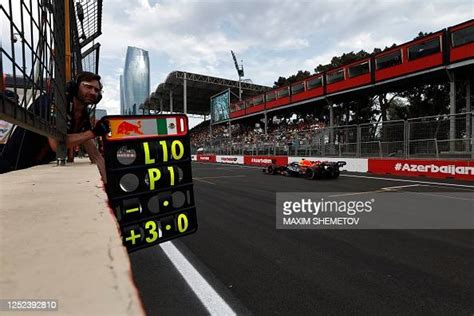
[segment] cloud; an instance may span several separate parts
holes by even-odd
[[[375,37],[374,33],[370,33],[362,32],[349,37],[337,42],[338,54],[341,55],[343,51],[344,53],[352,51],[357,52],[361,50],[364,50],[370,53],[372,52],[374,48],[379,48],[384,49],[387,45],[388,47],[395,43],[401,44],[399,38],[394,38],[390,36],[382,37]]]
[[[102,76],[102,82],[104,86],[104,90],[103,97],[101,101],[97,106],[97,108],[106,110],[108,115],[120,114],[120,78],[119,80],[120,73],[115,73],[111,74],[107,74]]]

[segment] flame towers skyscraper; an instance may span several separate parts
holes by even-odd
[[[138,48],[129,46],[127,50],[123,78],[120,85],[121,91],[121,100],[123,97],[123,104],[121,104],[121,115],[128,115],[143,114],[139,109],[149,95],[150,91],[149,57],[148,51]]]

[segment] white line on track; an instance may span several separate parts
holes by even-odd
[[[329,197],[337,197],[346,196],[361,195],[369,193],[381,193],[394,190],[410,187],[415,187],[424,186],[426,185],[418,184],[411,184],[413,185],[394,186],[388,187],[384,187],[376,190],[368,191],[355,192],[351,193],[338,194],[334,195],[330,195]]]
[[[378,190],[374,190],[376,191],[367,191],[357,192],[341,194],[330,195],[327,197],[339,197],[346,196],[361,195],[370,193],[374,193],[381,192]]]
[[[172,242],[166,242],[160,245],[165,253],[195,294],[199,299],[211,315],[237,315],[232,309],[222,298],[201,275],[194,267],[175,246]]]
[[[418,184],[414,184],[410,185],[394,186],[388,187],[384,187],[379,190],[387,190],[400,189],[410,187],[415,187],[424,186],[426,185]]]
[[[193,178],[193,180],[200,181],[210,184],[214,185],[216,184],[210,181],[206,180],[205,180],[198,178]]]

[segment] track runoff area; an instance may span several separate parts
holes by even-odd
[[[474,250],[472,229],[438,229],[473,225],[473,215],[466,220],[466,212],[473,213],[474,186],[468,182],[385,177],[343,172],[337,180],[314,180],[263,174],[260,167],[203,163],[193,162],[192,167],[199,230],[194,234],[130,254],[134,278],[147,314],[193,314],[197,315],[270,314],[401,313],[470,314],[474,309],[473,295],[474,291]],[[385,204],[387,221],[378,219],[371,222],[373,230],[342,227],[338,229],[308,229],[302,226],[277,229],[277,195],[286,192],[306,192],[316,203],[318,197],[310,194],[328,193],[327,199],[348,199],[365,202],[374,200],[372,213],[358,214],[361,220],[371,221],[369,216],[380,211],[376,203]],[[403,229],[382,229],[392,225],[391,221]],[[386,193],[394,195],[394,200],[384,201]],[[437,229],[409,229],[410,225],[423,228],[438,227]],[[421,219],[416,213],[425,209]]]

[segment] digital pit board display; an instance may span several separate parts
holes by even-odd
[[[107,116],[110,127],[110,134],[105,136],[103,145],[106,167],[107,178],[106,191],[109,199],[109,203],[119,223],[123,242],[129,252],[149,247],[176,238],[193,233],[197,230],[197,222],[192,180],[190,142],[187,115],[127,116]]]

